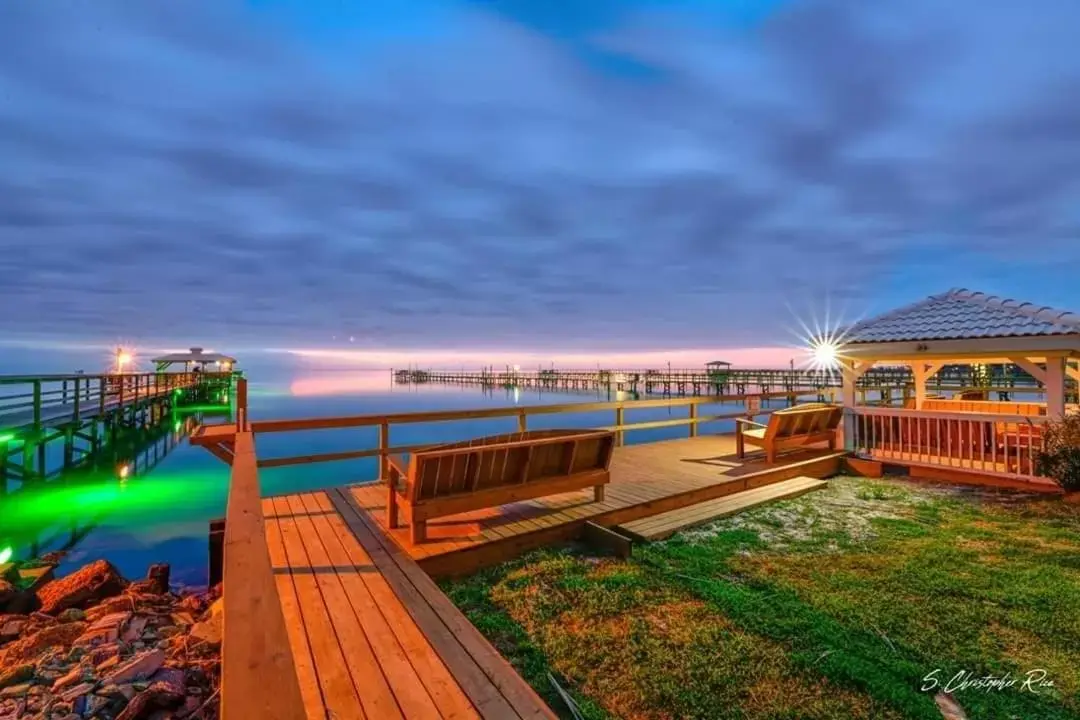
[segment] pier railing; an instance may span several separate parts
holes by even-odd
[[[44,424],[83,419],[89,415],[103,415],[109,410],[134,404],[203,382],[216,382],[227,383],[231,378],[231,373],[138,373],[84,374],[79,373],[70,375],[0,376],[0,430],[26,428],[40,429]]]
[[[618,445],[624,444],[626,432],[669,427],[687,426],[689,436],[696,436],[702,423],[766,414],[771,411],[767,407],[749,412],[746,408],[720,413],[701,414],[700,407],[705,406],[747,402],[748,397],[763,399],[791,399],[792,393],[785,391],[750,395],[721,395],[639,400],[503,407],[467,410],[455,410],[297,419],[250,421],[250,427],[255,434],[366,427],[378,427],[377,447],[372,448],[294,456],[259,459],[258,466],[263,468],[379,457],[379,477],[387,475],[387,460],[390,455],[413,452],[430,447],[431,443],[408,445],[391,445],[392,427],[412,424],[500,418],[516,418],[518,432],[529,430],[529,418],[547,415],[612,412],[614,423],[597,428],[615,431]],[[659,420],[628,421],[627,414],[646,409],[687,407],[686,416]],[[795,395],[817,395],[813,390]],[[246,414],[242,407],[238,407],[238,414]]]
[[[221,720],[293,720],[306,717],[276,581],[267,545],[253,433],[238,428],[233,440],[234,448],[224,534],[223,583],[227,593],[223,618]]]
[[[1045,416],[987,414],[968,412],[936,412],[890,408],[859,407],[854,410],[854,422],[848,426],[853,432],[847,447],[857,455],[881,461],[935,467],[1001,477],[1011,480],[1053,482],[1036,474],[1036,458],[1044,446],[1043,430],[1048,420]]]

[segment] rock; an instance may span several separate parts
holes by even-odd
[[[164,651],[155,649],[141,653],[130,659],[120,664],[107,676],[106,681],[117,685],[147,678],[154,674],[163,664],[166,658]]]
[[[174,624],[185,627],[193,625],[196,621],[189,612],[177,612],[171,614],[171,618]]]
[[[82,715],[87,718],[94,717],[99,711],[110,703],[110,699],[97,694],[85,696],[85,701],[82,710]]]
[[[136,615],[128,623],[124,630],[122,637],[125,642],[132,642],[137,639],[141,638],[148,624],[149,620],[146,616]]]
[[[6,606],[7,603],[16,596],[18,589],[16,585],[5,579],[0,579],[0,606]]]
[[[82,621],[86,619],[86,614],[82,609],[76,608],[70,608],[57,615],[57,619],[61,622],[67,622]]]
[[[24,664],[0,670],[0,689],[28,681],[33,678],[35,669],[33,664]]]
[[[78,684],[83,681],[85,672],[83,666],[76,666],[66,674],[56,679],[52,686],[53,693],[63,690],[64,688]]]
[[[154,710],[173,708],[180,704],[185,698],[181,672],[181,678],[179,686],[167,679],[154,682],[143,692],[138,694],[115,720],[141,720],[149,717]]]
[[[38,590],[37,595],[41,603],[42,612],[55,615],[69,608],[82,608],[91,603],[114,596],[122,592],[124,588],[124,580],[112,564],[105,560],[98,560],[63,578],[51,581]]]
[[[0,690],[0,697],[9,698],[26,696],[31,688],[31,684],[28,682],[21,684],[10,686]]]
[[[19,615],[0,615],[0,644],[9,641],[18,637],[27,625],[29,621],[25,616]]]
[[[170,566],[166,563],[158,563],[150,566],[147,575],[147,580],[154,581],[157,585],[157,594],[164,594],[169,591],[170,577]]]
[[[133,612],[134,605],[130,597],[124,596],[117,596],[105,600],[86,611],[87,619],[93,622],[107,615],[123,611]]]
[[[65,648],[81,635],[87,625],[83,621],[48,626],[7,645],[0,652],[0,667],[6,667],[13,664],[34,661],[46,653],[59,647]]]
[[[71,703],[76,699],[90,693],[95,687],[95,683],[90,682],[86,682],[70,688],[63,692],[60,696],[65,702]]]
[[[118,654],[116,654],[95,665],[95,671],[99,674],[104,674],[118,666],[120,662],[120,658]]]

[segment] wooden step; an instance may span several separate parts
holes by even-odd
[[[621,532],[641,541],[664,539],[685,528],[710,522],[772,501],[796,497],[808,492],[826,487],[827,481],[805,476],[799,476],[791,479],[767,485],[626,523],[616,528]]]

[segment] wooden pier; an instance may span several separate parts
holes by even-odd
[[[536,389],[542,391],[621,391],[640,394],[685,395],[815,394],[820,401],[835,401],[841,387],[840,372],[812,369],[678,369],[582,370],[489,368],[477,371],[402,369],[392,371],[394,382],[401,384],[437,384]],[[1043,386],[1018,366],[999,365],[976,368],[964,365],[943,367],[927,384],[931,392],[956,391],[978,391],[998,394],[1003,401],[1015,393],[1041,393]],[[871,369],[858,380],[858,390],[864,399],[872,393],[881,404],[901,403],[913,396],[914,380],[909,367],[882,367]]]
[[[747,413],[704,414],[701,407],[746,399],[739,397],[700,397],[326,418],[251,421],[247,416],[245,380],[238,385],[236,423],[200,427],[190,438],[232,466],[224,539],[225,620],[222,711],[223,720],[257,717],[272,720],[343,718],[553,718],[557,716],[442,593],[432,579],[463,574],[516,556],[530,548],[605,533],[618,540],[618,525],[798,477],[827,477],[839,471],[844,453],[808,447],[769,463],[757,454],[738,460],[732,436],[700,433],[702,426]],[[349,486],[260,499],[258,468],[379,456],[381,473],[390,454],[415,451],[423,446],[392,446],[392,428],[408,423],[465,421],[497,417],[515,418],[522,431],[532,416],[611,411],[618,445],[611,463],[611,481],[601,501],[589,490],[565,493],[429,521],[429,541],[415,546],[384,523],[386,487],[370,481]],[[285,458],[258,458],[255,437],[268,433],[356,427],[378,427],[378,447]],[[688,438],[626,446],[622,438],[638,429],[686,426]],[[686,407],[685,417],[629,423],[627,415],[642,407]]]
[[[81,460],[97,453],[104,443],[115,442],[118,433],[149,428],[158,425],[175,403],[227,403],[236,374],[231,373],[131,373],[24,376],[0,376],[0,481],[0,489],[6,488],[6,481],[28,482],[48,477],[56,471],[49,468],[47,446],[54,442],[63,442],[63,457],[59,470],[74,468]]]

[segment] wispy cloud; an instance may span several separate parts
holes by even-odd
[[[1004,294],[1036,293],[1036,300],[1080,307],[1071,275],[1046,268],[1080,263],[1080,45],[1080,4],[1065,0],[1021,4],[919,0],[893,5],[829,0],[732,6],[723,14],[695,2],[374,2],[332,15],[309,4],[157,2],[9,2],[0,32],[0,330],[9,339],[37,333],[69,339],[135,337],[140,343],[317,346],[356,337],[365,348],[529,347],[600,353],[642,348],[771,346],[790,342],[788,309],[829,298],[858,308],[912,300],[944,277]]]

